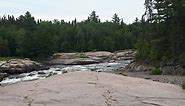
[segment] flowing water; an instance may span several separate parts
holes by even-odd
[[[66,65],[58,65],[52,66],[47,70],[34,71],[29,73],[25,73],[16,75],[12,75],[6,78],[4,78],[4,80],[0,82],[0,84],[6,86],[4,85],[8,85],[20,82],[30,81],[35,80],[39,80],[47,78],[51,76],[56,75],[62,74],[67,72],[82,71],[88,71],[105,72],[112,72],[117,69],[123,67],[124,67],[130,63],[132,61],[128,60],[123,60],[125,61],[118,61],[110,63],[103,63],[87,65],[70,65],[72,66]]]

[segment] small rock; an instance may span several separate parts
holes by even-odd
[[[150,77],[146,77],[143,79],[152,79]]]
[[[31,73],[27,76],[34,76],[36,74]]]
[[[58,70],[54,70],[57,71],[61,71],[61,69],[56,69]]]
[[[69,71],[66,70],[62,71],[63,74],[68,73],[68,72]]]
[[[38,74],[47,74],[45,72],[39,71]]]
[[[10,76],[6,73],[0,73],[0,80],[1,82],[4,78]]]
[[[128,75],[123,73],[119,73],[119,74],[124,76],[128,76]]]

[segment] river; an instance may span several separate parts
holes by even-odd
[[[67,72],[82,71],[88,71],[103,72],[107,72],[111,73],[115,71],[116,69],[124,67],[130,63],[132,61],[130,60],[121,60],[123,61],[119,61],[108,63],[103,63],[87,65],[56,65],[50,66],[50,68],[46,70],[34,71],[29,73],[25,73],[16,75],[10,75],[9,77],[5,78],[4,79],[4,80],[0,82],[1,85],[4,86],[21,82],[37,80],[41,80],[52,76],[54,75],[58,75],[63,74]]]

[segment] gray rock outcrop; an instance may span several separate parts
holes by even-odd
[[[131,63],[125,67],[126,72],[127,71],[134,72],[143,72],[150,71],[156,68],[152,66],[147,64],[141,63],[133,62]]]
[[[29,59],[12,59],[8,61],[7,61],[4,63],[0,65],[0,73],[14,74],[18,74],[22,73],[29,72],[42,69],[45,67],[39,63],[35,62],[36,61],[32,61]]]
[[[162,73],[164,75],[185,75],[185,69],[180,66],[181,65],[178,65],[174,66],[176,65],[172,66],[166,66],[168,65],[161,67]]]
[[[50,61],[46,62],[49,64],[56,64],[71,65],[84,65],[98,63],[104,61],[105,59],[112,58],[110,57],[114,54],[110,52],[98,51],[100,52],[94,52],[78,53],[56,53],[52,56]]]
[[[48,78],[49,79],[40,80],[29,82],[25,82],[4,87],[0,87],[0,105],[3,106],[98,106],[96,105],[103,106],[184,106],[185,102],[185,93],[182,88],[176,85],[168,84],[137,78],[127,77],[109,73],[85,72],[72,72],[74,73],[69,73]]]
[[[113,53],[104,51],[92,52],[76,53],[55,53],[51,58],[51,60],[46,62],[46,63],[51,64],[55,64],[72,65],[84,65],[97,63],[108,62],[119,60],[132,60],[135,54],[135,52],[131,50],[123,50],[125,51],[121,51]]]

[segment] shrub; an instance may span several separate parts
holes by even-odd
[[[179,57],[179,62],[182,67],[185,68],[185,53],[182,53]]]
[[[84,53],[81,53],[77,54],[77,57],[80,58],[87,58],[89,57],[84,54]]]
[[[156,68],[152,70],[151,74],[154,75],[161,75],[162,74],[162,70],[161,72],[160,68]]]
[[[11,59],[17,59],[22,57],[0,57],[0,61],[7,61]]]
[[[182,87],[185,91],[185,82],[183,82]]]

